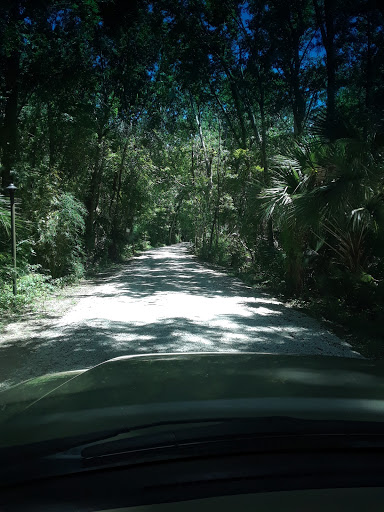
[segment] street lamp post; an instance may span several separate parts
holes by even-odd
[[[16,241],[15,218],[15,192],[17,188],[12,182],[7,188],[8,192],[9,190],[11,209],[11,229],[12,247],[13,269],[13,294],[16,295],[17,293],[16,270]]]

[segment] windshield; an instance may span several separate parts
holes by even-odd
[[[384,10],[377,4],[300,0],[285,1],[95,0],[68,2],[20,0],[0,6],[0,428],[8,433],[0,436],[7,447],[158,422],[227,418],[281,417],[383,421],[382,327],[384,299],[384,51]]]

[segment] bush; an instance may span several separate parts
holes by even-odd
[[[230,267],[236,270],[243,270],[249,261],[250,255],[239,235],[236,233],[231,234],[224,234],[220,235],[218,240],[214,239],[210,247],[209,240],[197,247],[196,252],[201,259],[219,264],[220,265]]]
[[[143,239],[141,239],[134,244],[134,249],[139,251],[151,249],[152,247],[150,242],[145,235]]]
[[[54,291],[55,287],[50,277],[46,275],[37,272],[40,266],[30,266],[27,274],[18,277],[17,282],[17,295],[13,295],[13,288],[11,278],[7,281],[0,281],[0,310],[2,315],[9,314],[19,313],[28,309],[33,309],[40,301],[45,299],[50,294]]]
[[[63,193],[52,199],[47,214],[38,221],[38,232],[39,238],[36,245],[36,252],[39,260],[45,268],[48,268],[53,278],[60,278],[71,274],[77,277],[81,277],[84,272],[82,261],[83,257],[83,252],[81,240],[81,236],[84,232],[85,228],[84,218],[86,213],[84,206],[73,196],[67,193]]]

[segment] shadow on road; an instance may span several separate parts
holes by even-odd
[[[113,357],[131,354],[203,351],[245,351],[356,356],[348,344],[329,334],[314,320],[289,309],[266,294],[257,294],[238,280],[198,263],[184,244],[150,251],[137,258],[116,274],[96,278],[73,310],[50,328],[45,325],[31,325],[28,337],[0,342],[0,382],[10,385],[25,379],[47,373],[91,367]]]

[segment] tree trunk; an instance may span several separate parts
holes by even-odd
[[[18,128],[17,124],[18,118],[18,86],[20,67],[20,55],[19,51],[14,51],[6,60],[5,89],[5,94],[6,98],[4,120],[2,130],[2,161],[1,184],[4,189],[13,179],[11,175],[17,160],[18,146]]]
[[[209,157],[207,151],[204,137],[202,129],[200,109],[199,109],[198,105],[195,112],[193,99],[192,95],[190,93],[190,99],[192,110],[194,113],[200,139],[202,150],[203,148],[204,164],[205,162],[206,172],[207,177],[209,180],[209,188],[211,191],[213,185],[212,180],[212,162]]]
[[[305,112],[306,107],[305,104],[305,100],[302,91],[300,87],[300,76],[299,78],[300,68],[299,43],[298,39],[295,41],[294,56],[294,63],[292,71],[293,100],[294,129],[294,134],[297,138],[302,134],[304,126]]]
[[[331,124],[335,119],[335,107],[336,85],[336,59],[334,39],[335,35],[334,26],[333,0],[324,0],[325,20],[327,39],[327,45],[326,49],[327,57],[327,116]]]
[[[210,82],[210,85],[211,91],[215,98],[220,108],[233,135],[238,145],[241,147],[242,143],[240,139],[226,110],[220,99],[214,90],[213,86]]]
[[[121,187],[122,179],[122,175],[124,168],[127,152],[129,141],[127,137],[124,147],[122,155],[119,166],[114,175],[112,190],[112,194],[110,202],[109,210],[109,214],[111,217],[113,205],[116,200],[116,204],[118,203],[119,195]]]
[[[48,126],[49,148],[49,166],[51,172],[53,168],[55,163],[55,151],[54,128],[54,122],[51,102],[47,102],[47,116]]]
[[[241,135],[241,148],[245,150],[247,146],[246,139],[247,139],[246,134],[246,129],[244,120],[243,109],[241,106],[241,101],[239,93],[236,85],[230,77],[230,85],[235,104],[236,109],[240,125]]]
[[[261,138],[258,130],[254,113],[251,106],[250,102],[247,97],[246,105],[247,111],[256,142],[260,147],[261,144]]]
[[[182,193],[179,198],[177,206],[175,211],[173,217],[169,232],[169,244],[171,244],[173,240],[172,238],[174,230],[174,228],[176,224],[177,217],[181,207],[184,197],[183,193]]]
[[[331,140],[334,140],[334,134],[332,133],[332,129],[336,116],[336,108],[335,104],[336,90],[336,57],[335,44],[334,11],[333,6],[334,0],[324,0],[324,17],[323,17],[317,0],[313,0],[317,21],[321,32],[323,44],[326,52],[327,89],[327,118],[330,129],[330,136]]]
[[[95,223],[96,213],[99,197],[104,151],[103,146],[103,137],[102,132],[99,131],[97,143],[96,155],[89,191],[85,203],[88,213],[86,221],[85,238],[85,245],[88,256],[91,256],[95,248]]]
[[[261,122],[261,149],[262,165],[264,169],[264,175],[265,183],[268,184],[269,175],[268,177],[269,172],[267,156],[266,141],[267,140],[266,123],[264,104],[264,91],[262,85],[259,85],[260,93],[259,106],[260,110]]]
[[[191,168],[192,184],[195,185],[195,168],[194,163],[195,165],[194,150],[194,142],[192,138],[191,149]]]
[[[240,124],[240,134],[241,132],[240,140],[242,149],[246,149],[247,145],[246,140],[247,140],[246,133],[247,135],[244,117],[244,111],[241,100],[237,85],[230,69],[227,64],[223,58],[221,58],[222,65],[229,81],[230,87],[236,110],[238,119]]]
[[[110,219],[110,231],[109,235],[111,243],[108,250],[110,259],[116,261],[120,258],[118,243],[118,209],[122,183],[122,179],[126,158],[129,142],[127,137],[124,147],[119,167],[114,176],[111,200],[110,201],[109,213]]]
[[[365,128],[366,136],[370,126],[372,125],[371,115],[372,111],[373,97],[373,66],[372,59],[373,61],[372,48],[372,27],[371,14],[369,11],[367,14],[367,51],[366,72],[365,95],[366,119],[364,124]]]
[[[208,252],[210,260],[211,259],[212,253],[212,247],[213,243],[214,231],[216,226],[217,220],[218,206],[216,205],[214,212],[214,217],[212,223],[210,232],[209,247]]]
[[[262,142],[261,146],[262,152],[262,163],[264,170],[264,181],[265,185],[269,185],[269,169],[267,155],[266,142],[267,138],[266,127],[266,123],[264,105],[264,90],[261,84],[259,84],[260,96],[259,104],[260,108],[261,121],[262,135]],[[271,218],[267,223],[266,228],[266,233],[268,242],[271,247],[274,247],[274,240],[272,220]]]

